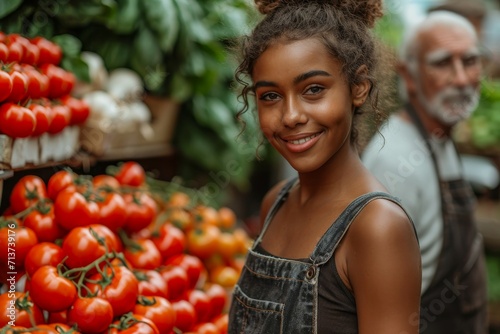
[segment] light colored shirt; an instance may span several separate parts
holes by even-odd
[[[429,287],[437,268],[439,257],[443,243],[443,222],[439,182],[431,155],[425,142],[414,125],[393,114],[373,138],[362,154],[363,163],[387,189],[389,193],[399,198],[413,221],[418,235],[422,260],[422,293]],[[445,181],[460,178],[462,173],[459,157],[451,140],[432,137],[431,141],[438,163],[441,179]]]

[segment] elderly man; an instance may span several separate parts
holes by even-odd
[[[393,114],[365,149],[362,156],[364,163],[387,188],[389,192],[399,197],[413,219],[419,238],[422,257],[422,294],[420,319],[416,314],[408,321],[420,321],[421,333],[451,334],[456,333],[478,334],[488,332],[487,313],[486,273],[482,240],[473,218],[475,198],[470,186],[464,179],[459,156],[450,135],[455,124],[469,116],[478,104],[481,67],[477,36],[473,26],[463,17],[450,12],[438,11],[431,13],[425,20],[412,28],[406,36],[402,50],[401,64],[398,69],[404,88],[406,104],[401,112]]]

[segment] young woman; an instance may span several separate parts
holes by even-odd
[[[396,199],[387,194],[385,189],[362,165],[356,147],[356,117],[363,108],[377,114],[377,92],[373,75],[377,61],[375,42],[370,31],[381,12],[381,1],[339,0],[305,0],[256,1],[257,7],[265,16],[243,43],[243,59],[237,71],[237,78],[244,84],[242,95],[247,103],[250,94],[255,96],[260,125],[265,137],[299,174],[296,179],[283,181],[268,192],[262,203],[262,231],[250,250],[240,279],[234,290],[229,317],[229,333],[352,333],[387,334],[418,333],[421,274],[419,246],[412,223]],[[244,76],[251,79],[251,84],[245,84]]]

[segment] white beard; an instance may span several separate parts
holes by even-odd
[[[453,87],[449,87],[441,91],[430,101],[424,96],[422,90],[419,88],[417,92],[417,97],[428,113],[444,124],[449,126],[453,126],[462,120],[467,119],[477,107],[480,99],[480,91],[471,86],[468,86],[462,89]]]

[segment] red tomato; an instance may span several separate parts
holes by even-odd
[[[13,138],[25,138],[30,136],[33,134],[36,127],[36,119],[32,111],[27,108],[21,106],[11,102],[7,102],[0,106],[0,132],[5,134]]]
[[[114,327],[110,328],[107,334],[162,334],[153,322],[147,318],[141,315],[135,314],[126,314],[118,320],[114,322]]]
[[[228,332],[228,313],[225,313],[218,316],[214,319],[213,318],[212,323],[214,323],[218,329],[220,334],[227,334]]]
[[[97,273],[88,278],[101,283],[87,283],[86,285],[92,293],[97,293],[96,297],[101,297],[107,300],[112,306],[114,316],[116,317],[131,311],[134,309],[138,295],[139,289],[139,282],[133,273],[128,268],[121,266],[116,267],[107,267],[105,272],[109,277],[110,280],[103,280],[103,277],[101,273]],[[108,281],[110,284],[105,285]]]
[[[85,100],[75,98],[69,95],[66,95],[60,98],[63,105],[66,105],[70,110],[70,125],[77,125],[82,124],[86,121],[90,114],[90,107]]]
[[[0,227],[0,263],[7,267],[9,271],[14,271],[15,268],[23,268],[25,259],[30,249],[38,243],[35,233],[29,228],[20,225],[11,221],[4,227]]]
[[[107,248],[109,252],[118,252],[116,253],[122,252],[123,246],[121,240],[116,233],[107,227],[101,224],[92,224],[87,226],[94,231],[100,237],[104,239]]]
[[[59,275],[57,268],[48,264],[37,269],[31,278],[30,285],[30,295],[34,303],[42,309],[52,312],[57,312],[62,311],[70,307],[77,297],[77,289],[73,282],[66,278]]]
[[[33,133],[32,134],[33,137],[39,136],[42,134],[47,132],[50,126],[50,116],[49,112],[46,107],[43,106],[35,103],[31,103],[28,107],[32,112],[35,117],[36,121],[35,129]]]
[[[88,298],[77,298],[69,310],[68,315],[68,324],[71,325],[76,324],[81,332],[88,333],[100,333],[106,330],[113,321],[113,310],[110,303],[105,299],[98,297],[92,297]]]
[[[22,60],[24,54],[24,50],[22,44],[19,42],[8,42],[7,46],[9,50],[7,61],[7,63],[14,63],[12,62],[20,63]]]
[[[122,227],[125,223],[127,218],[127,210],[125,201],[120,193],[108,192],[101,191],[100,196],[103,199],[96,202],[99,208],[99,224],[106,226],[112,230],[112,231],[116,231]]]
[[[166,298],[168,293],[166,283],[158,272],[154,270],[149,270],[137,269],[133,271],[139,281],[139,294],[145,296],[158,296]]]
[[[208,259],[212,255],[218,250],[218,246],[219,238],[221,234],[220,230],[217,226],[211,225],[200,225],[194,229],[187,232],[187,248],[189,253],[199,257],[202,259]]]
[[[166,260],[165,263],[166,266],[171,265],[177,265],[183,268],[186,272],[188,276],[189,282],[189,289],[195,288],[197,283],[205,269],[202,261],[198,257],[188,254],[180,254],[171,257]]]
[[[110,175],[102,174],[93,177],[92,183],[94,187],[98,190],[109,190],[107,191],[117,190],[120,188],[120,184],[116,178]]]
[[[40,50],[39,49],[36,45],[32,44],[28,41],[28,43],[24,45],[24,53],[22,61],[24,64],[35,65],[38,63],[40,54]]]
[[[0,328],[4,327],[10,322],[14,322],[16,326],[28,327],[32,327],[29,314],[31,313],[36,324],[44,324],[44,319],[43,314],[38,306],[34,305],[30,297],[24,293],[18,292],[12,292],[8,291],[0,295]]]
[[[160,252],[162,257],[164,260],[172,256],[183,253],[186,248],[186,238],[184,232],[180,229],[171,224],[168,223],[161,226],[158,230],[153,232],[151,236],[151,239],[154,243]]]
[[[118,172],[115,175],[116,179],[123,185],[136,186],[140,186],[144,184],[145,180],[145,172],[143,168],[139,163],[132,161],[128,161],[119,166]]]
[[[134,194],[128,193],[123,196],[126,204],[127,210],[127,218],[125,223],[123,227],[127,233],[132,233],[137,232],[151,224],[156,216],[158,210],[157,205],[153,198],[148,193],[144,192],[135,193]]]
[[[155,245],[151,240],[147,239],[141,239],[139,240],[133,240],[133,244],[126,246],[123,253],[126,259],[134,268],[141,269],[154,269],[160,266],[162,261],[161,255]]]
[[[193,289],[185,292],[185,293],[181,298],[188,301],[194,306],[196,315],[196,323],[200,323],[207,322],[210,316],[210,299],[206,293],[201,290]]]
[[[33,246],[28,253],[25,259],[24,263],[26,272],[30,278],[37,270],[39,268],[45,265],[49,265],[55,267],[62,262],[65,256],[62,248],[55,244],[51,242],[42,242]]]
[[[30,65],[22,65],[22,70],[24,74],[28,77],[28,97],[32,99],[37,99],[49,96],[48,95],[49,83],[48,77],[37,70],[37,69]]]
[[[175,327],[184,332],[190,331],[194,327],[196,320],[196,312],[194,306],[186,300],[181,300],[173,302],[172,301],[172,305],[176,314]]]
[[[82,194],[70,188],[66,188],[59,192],[54,203],[54,211],[57,223],[65,229],[70,230],[75,227],[87,226],[91,224],[97,224],[99,220],[99,208],[97,203],[89,200]]]
[[[62,248],[67,257],[65,264],[70,268],[84,267],[91,263],[106,253],[107,249],[111,248],[106,239],[106,238],[90,227],[75,227],[68,233],[63,242]]]
[[[10,75],[6,72],[2,70],[0,70],[0,102],[6,100],[10,95],[12,91],[12,80]],[[0,45],[4,45],[2,44],[0,44]]]
[[[55,220],[53,204],[48,202],[41,205],[37,205],[37,208],[32,211],[25,217],[23,222],[24,226],[31,228],[35,233],[39,242],[53,242],[63,237],[65,232]]]
[[[71,186],[72,186],[72,189],[76,189],[74,186],[74,180],[76,176],[74,173],[66,170],[60,170],[52,175],[49,179],[47,185],[48,197],[54,201],[56,200],[56,198],[60,191]]]
[[[49,323],[49,324],[37,326],[37,330],[31,331],[29,332],[32,334],[59,334],[63,333],[72,334],[81,334],[73,328],[64,323]]]
[[[194,331],[198,334],[220,334],[219,330],[216,325],[210,322],[205,322],[197,325],[193,328],[193,332]]]
[[[70,94],[73,89],[75,84],[76,78],[73,73],[67,71],[55,65],[51,64],[44,64],[40,66],[41,72],[47,76],[49,80],[49,98],[55,99]]]
[[[55,134],[59,133],[66,128],[69,124],[71,115],[68,107],[63,105],[57,105],[53,104],[48,107],[50,124],[47,132],[51,134]]]
[[[65,310],[57,312],[49,312],[48,314],[47,323],[60,323],[67,324],[68,314],[68,310],[70,309],[65,309]]]
[[[136,314],[141,315],[150,320],[156,325],[160,333],[170,333],[174,326],[175,322],[175,312],[171,303],[166,299],[162,297],[157,296],[153,297],[148,297],[140,296],[134,308],[133,313]]]
[[[6,44],[2,42],[0,42],[0,62],[7,63],[7,60],[9,56],[9,50]]]
[[[220,315],[225,309],[228,302],[228,294],[225,289],[225,288],[218,284],[212,283],[205,290],[206,295],[208,296],[210,303],[210,310],[209,314],[208,319],[211,320]]]
[[[60,63],[62,56],[62,51],[60,47],[56,44],[42,37],[36,37],[31,40],[32,44],[36,45],[39,49],[39,56],[38,65],[47,64],[52,64],[57,65]]]
[[[26,175],[21,178],[14,186],[11,192],[10,199],[10,205],[13,213],[15,214],[25,210],[35,204],[41,199],[47,198],[47,192],[46,187],[44,181],[40,177],[33,175]]]
[[[165,281],[167,285],[167,293],[168,291],[167,299],[172,301],[176,300],[188,290],[189,282],[188,276],[185,269],[177,265],[170,265],[160,269],[159,272]]]
[[[12,89],[11,93],[7,99],[9,101],[16,103],[23,100],[27,96],[28,92],[29,80],[28,76],[20,71],[14,70],[9,73],[11,77],[12,83]]]

